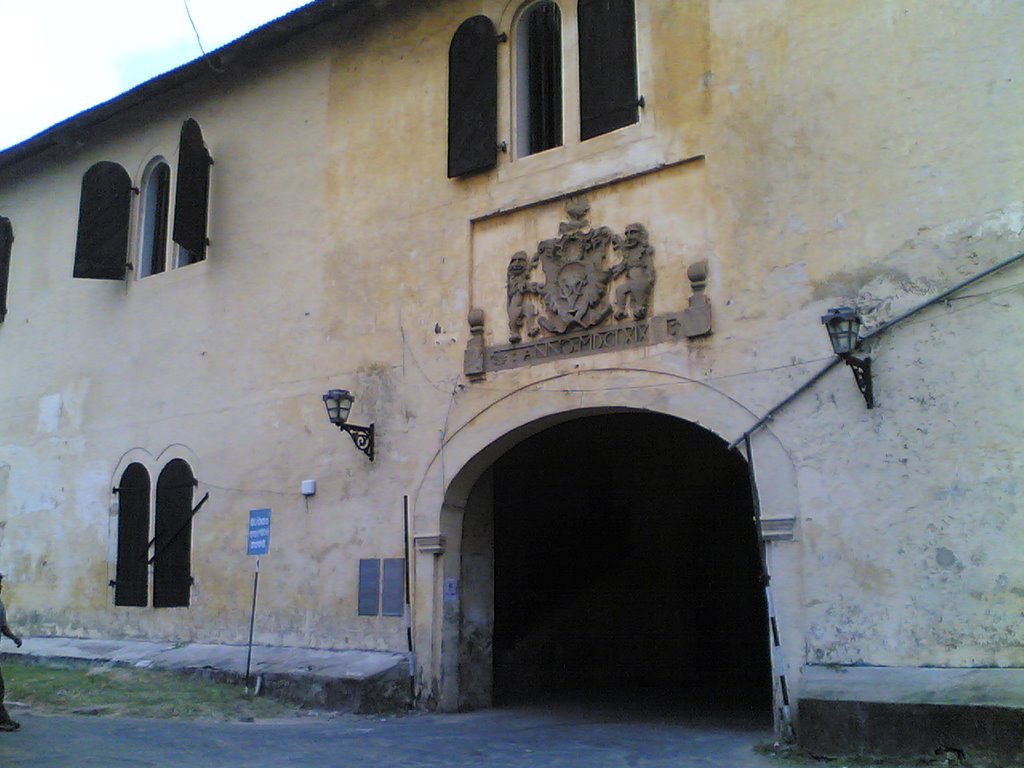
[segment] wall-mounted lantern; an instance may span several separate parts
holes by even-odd
[[[861,325],[861,319],[857,311],[850,307],[830,308],[821,319],[827,330],[834,352],[850,366],[853,371],[858,388],[864,397],[868,409],[873,408],[874,404],[870,356],[858,357],[853,354],[859,349],[860,343],[859,333]]]
[[[331,389],[322,396],[330,422],[350,435],[356,447],[361,450],[373,463],[374,459],[374,427],[372,423],[367,427],[351,424],[347,422],[355,397],[347,390]]]

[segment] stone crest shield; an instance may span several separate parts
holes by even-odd
[[[606,267],[606,257],[616,235],[607,227],[591,228],[586,217],[590,207],[581,202],[568,208],[569,220],[560,224],[558,237],[539,242],[535,259],[539,262],[546,280],[539,290],[548,313],[539,318],[540,327],[551,333],[562,333],[573,328],[589,328],[603,321],[612,311],[607,299],[607,289],[610,272]]]

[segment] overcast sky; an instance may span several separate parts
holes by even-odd
[[[202,55],[182,0],[0,0],[0,74],[3,86],[0,96],[0,148],[7,148],[83,110],[103,102],[159,74]],[[206,52],[216,48],[304,4],[309,0],[186,0]]]

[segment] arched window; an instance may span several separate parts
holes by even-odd
[[[121,477],[118,487],[117,555],[114,604],[120,606],[146,606],[148,601],[148,566],[147,562],[150,508],[151,481],[148,472],[144,466],[138,463],[131,463],[125,470]]]
[[[153,565],[153,607],[173,607],[188,606],[192,581],[190,564],[191,542],[192,498],[195,482],[193,473],[187,462],[182,459],[173,459],[164,467],[157,481]]]
[[[516,152],[518,156],[529,155],[562,145],[562,84],[561,17],[558,5],[551,0],[541,0],[527,7],[520,17],[515,29],[516,113]]]
[[[163,272],[166,268],[168,213],[170,198],[170,167],[162,158],[156,158],[150,165],[144,177],[141,207],[141,238],[138,265],[139,278]]]

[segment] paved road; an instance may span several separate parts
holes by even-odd
[[[394,717],[337,716],[254,723],[223,723],[147,720],[78,716],[43,716],[20,712],[21,732],[0,734],[0,766],[41,768],[198,767],[281,768],[291,766],[355,767],[360,766],[456,767],[471,766],[542,766],[546,768],[660,768],[779,768],[782,761],[753,752],[753,746],[772,737],[765,725],[736,720],[696,720],[610,710],[575,709],[501,709],[454,715],[418,714]]]

